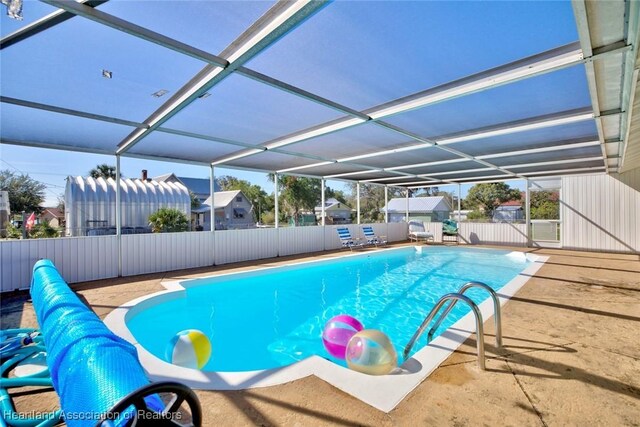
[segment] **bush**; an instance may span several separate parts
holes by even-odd
[[[44,220],[44,221],[38,224],[34,225],[28,233],[30,238],[48,238],[59,237],[59,233],[57,229],[51,226],[48,220]]]
[[[149,223],[154,233],[171,232],[180,232],[187,231],[189,222],[185,214],[178,209],[166,208],[161,208],[157,211],[149,216]]]
[[[475,210],[470,212],[467,215],[467,220],[471,221],[472,220],[488,220],[488,218],[483,211]]]
[[[22,233],[20,229],[19,229],[9,222],[6,222],[5,224],[6,238],[11,239],[19,239],[22,237]]]

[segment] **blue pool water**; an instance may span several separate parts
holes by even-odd
[[[422,254],[411,247],[256,272],[201,279],[185,282],[186,297],[163,302],[142,311],[127,319],[127,324],[137,341],[153,354],[165,361],[165,348],[174,334],[185,329],[199,329],[209,336],[213,349],[212,356],[203,371],[250,371],[285,366],[313,355],[318,355],[333,360],[322,345],[321,334],[326,320],[338,314],[349,314],[359,319],[365,327],[381,330],[390,337],[399,355],[416,329],[440,297],[456,290],[467,281],[481,281],[498,290],[530,265],[523,257],[511,256],[505,251],[451,247],[424,247]],[[440,333],[466,314],[470,309],[459,303],[435,335]],[[483,290],[473,289],[467,293],[477,304],[489,296]],[[418,350],[427,343],[424,336],[413,349]]]

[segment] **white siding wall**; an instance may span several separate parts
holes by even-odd
[[[495,223],[469,223],[463,222],[459,224],[459,234],[461,243],[474,244],[487,244],[498,245],[523,246],[527,246],[527,232],[525,224]]]
[[[635,169],[620,175],[598,175],[562,178],[562,240],[563,248],[601,251],[640,252],[640,169]]]
[[[321,226],[272,229],[257,229],[202,232],[122,235],[123,276],[127,276],[207,266],[243,261],[335,249],[341,247],[336,229],[341,226]],[[47,258],[52,260],[68,283],[73,283],[108,278],[117,276],[118,254],[117,236],[98,236],[94,237],[83,237],[5,241],[0,242],[0,292],[29,288],[32,267],[37,260]],[[407,224],[371,224],[376,234],[387,236],[388,241],[402,241],[407,239]],[[352,224],[347,226],[354,237],[363,237],[361,226]]]

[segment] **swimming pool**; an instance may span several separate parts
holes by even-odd
[[[120,335],[137,345],[143,365],[151,377],[157,379],[176,379],[198,388],[233,389],[276,384],[312,374],[318,375],[346,391],[351,392],[329,377],[342,376],[343,380],[354,375],[365,376],[341,367],[342,362],[332,358],[324,348],[320,337],[326,320],[338,314],[345,313],[355,316],[368,328],[379,329],[389,336],[400,356],[411,336],[439,298],[446,293],[455,292],[467,281],[482,281],[498,291],[506,284],[519,280],[518,288],[527,280],[522,271],[531,272],[536,257],[518,252],[473,248],[421,246],[384,250],[344,256],[329,260],[301,263],[249,272],[222,275],[170,284],[169,291],[132,301],[109,315],[105,322]],[[213,349],[212,357],[201,372],[168,364],[165,359],[166,346],[174,334],[185,329],[199,329],[210,337]],[[469,317],[467,307],[459,304],[443,324],[437,334]],[[466,293],[478,304],[489,296],[478,288]],[[421,354],[427,341],[424,336],[414,348]],[[423,378],[436,366],[420,369],[419,376]],[[431,352],[444,348],[435,338]],[[482,311],[485,321],[493,310],[488,306]],[[452,340],[462,342],[471,331]],[[411,383],[420,383],[411,371]],[[368,379],[359,382],[367,388]],[[428,359],[447,358],[440,355]],[[390,393],[385,392],[386,403]]]

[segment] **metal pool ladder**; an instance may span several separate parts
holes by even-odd
[[[486,290],[490,295],[494,304],[494,314],[496,341],[496,348],[502,347],[501,320],[501,313],[499,300],[495,291],[485,284],[480,282],[468,282],[460,288],[457,293],[449,293],[440,298],[428,315],[417,330],[405,348],[403,355],[406,360],[411,350],[426,328],[431,322],[446,302],[452,301],[436,321],[429,331],[427,338],[430,343],[436,330],[459,301],[465,302],[471,309],[474,314],[476,324],[478,366],[481,370],[485,370],[484,343],[483,319],[479,309],[475,303],[464,294],[468,289],[476,287]]]

